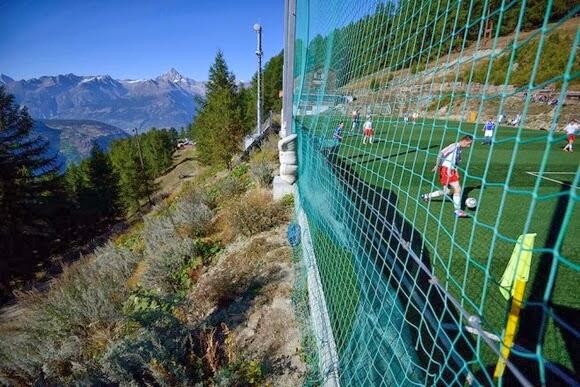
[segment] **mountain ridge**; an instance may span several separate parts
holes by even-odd
[[[120,128],[98,121],[92,120],[62,120],[52,119],[50,120],[35,120],[32,133],[47,141],[49,146],[47,153],[48,156],[56,156],[56,161],[62,171],[69,164],[79,162],[90,154],[90,150],[95,142],[104,150],[107,150],[112,142],[116,140],[128,137],[128,134]]]
[[[168,72],[152,79],[122,80],[115,79],[109,75],[96,75],[80,76],[72,73],[41,77],[18,81],[5,74],[0,74],[0,84],[4,85],[8,93],[13,94],[17,104],[26,105],[33,119],[69,119],[94,120],[118,127],[128,132],[135,127],[145,131],[153,127],[180,127],[189,124],[195,114],[196,98],[205,95],[205,82],[191,79],[183,76],[172,67]]]

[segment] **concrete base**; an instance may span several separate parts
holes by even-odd
[[[275,176],[273,182],[273,198],[275,201],[280,199],[286,195],[289,194],[293,194],[294,192],[294,186],[282,180],[280,176]]]

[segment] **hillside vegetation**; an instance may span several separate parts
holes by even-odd
[[[107,232],[112,225],[122,223],[124,216],[141,211],[142,200],[150,198],[155,189],[155,178],[172,165],[172,154],[176,146],[177,131],[152,130],[141,136],[114,141],[109,152],[103,151],[98,141],[93,143],[88,157],[76,164],[72,164],[62,174],[58,156],[49,150],[53,145],[34,132],[34,123],[26,110],[15,104],[13,96],[9,95],[0,86],[0,158],[3,170],[0,180],[0,209],[3,215],[3,221],[0,225],[0,248],[4,253],[0,262],[0,299],[3,303],[10,295],[11,290],[18,288],[30,279],[43,280],[48,271],[59,271],[58,265],[51,261],[57,256],[65,255],[85,245],[100,235]],[[72,125],[67,121],[63,125]]]
[[[242,164],[230,171],[198,166],[194,176],[182,189],[161,202],[141,222],[98,249],[91,255],[67,267],[46,293],[36,291],[20,295],[19,304],[24,309],[16,318],[0,323],[0,382],[8,384],[132,383],[190,385],[200,382],[221,385],[260,385],[268,381],[284,385],[298,385],[307,369],[300,357],[300,337],[289,299],[294,279],[290,250],[285,241],[283,225],[289,220],[292,201],[273,202],[263,174],[254,172],[265,168],[271,170],[276,166],[276,144],[271,142],[261,154],[253,156],[249,164]]]

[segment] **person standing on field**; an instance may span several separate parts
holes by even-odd
[[[337,128],[336,127],[333,134],[334,146],[339,146],[342,141],[342,131],[344,127],[344,122],[340,122]]]
[[[569,152],[573,152],[573,145],[575,141],[576,136],[576,132],[577,132],[579,128],[579,124],[576,120],[572,119],[564,129],[564,130],[567,134],[567,143],[565,147],[564,146],[563,151]]]
[[[494,133],[496,126],[492,118],[490,118],[487,122],[484,127],[484,139],[481,144],[484,144],[491,145],[494,134]]]
[[[363,127],[363,144],[366,144],[368,139],[369,144],[373,144],[374,132],[372,125],[371,116],[367,114],[367,119],[364,124]]]
[[[357,129],[360,117],[359,110],[361,109],[355,109],[352,113],[352,124],[351,131],[355,131]]]
[[[461,186],[459,180],[459,174],[457,169],[461,159],[463,149],[468,148],[472,145],[473,137],[468,134],[459,140],[459,142],[453,143],[444,148],[438,155],[437,162],[432,171],[435,173],[438,169],[440,182],[442,186],[442,190],[433,191],[433,192],[421,195],[423,201],[428,202],[433,198],[444,196],[452,192],[452,197],[454,205],[454,212],[456,217],[463,218],[468,216],[461,208]]]

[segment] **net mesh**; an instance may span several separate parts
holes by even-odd
[[[502,1],[403,0],[388,2],[364,0],[297,0],[294,74],[293,129],[298,136],[300,206],[307,215],[312,241],[337,351],[340,382],[345,385],[377,385],[552,384],[577,384],[580,304],[576,284],[580,265],[580,223],[577,208],[580,171],[578,154],[561,151],[569,136],[561,130],[580,116],[579,1],[558,0]],[[531,259],[513,345],[509,346],[508,369],[495,375],[515,298],[505,297],[520,276],[506,270],[511,258],[522,268],[531,248]],[[474,137],[471,146],[440,153],[467,135]],[[527,234],[535,234],[533,247],[513,251]],[[465,207],[467,197],[477,200],[473,210]],[[455,172],[461,191],[453,181]]]

